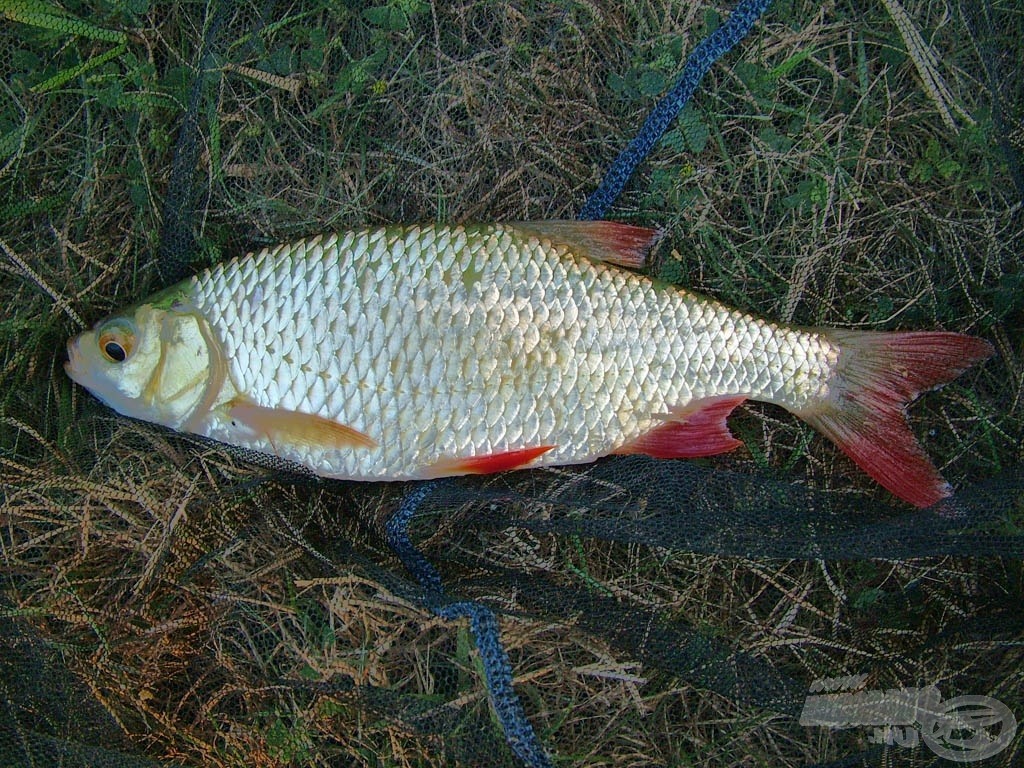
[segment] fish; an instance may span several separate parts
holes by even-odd
[[[994,351],[982,338],[947,331],[880,331],[789,327],[768,321],[642,274],[649,253],[661,235],[657,230],[611,221],[541,221],[470,225],[395,225],[322,235],[253,252],[218,264],[102,321],[68,342],[67,374],[118,413],[300,465],[322,477],[362,481],[397,481],[586,463],[610,454],[644,454],[662,459],[704,457],[731,451],[743,444],[728,430],[727,417],[749,399],[781,405],[830,439],[873,479],[910,505],[927,508],[953,493],[908,426],[906,408],[920,393],[949,382]]]

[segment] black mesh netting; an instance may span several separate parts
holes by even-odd
[[[324,482],[269,461],[115,416],[69,383],[61,368],[63,343],[78,327],[212,262],[280,239],[386,221],[572,218],[699,41],[723,25],[732,3],[165,3],[1,3],[0,42],[0,458],[0,763],[13,766],[278,765],[716,765],[844,766],[1019,765],[1024,745],[1004,711],[1024,718],[1022,391],[1021,44],[1024,21],[1014,3],[775,3],[734,52],[718,63],[633,180],[610,216],[665,227],[656,275],[783,320],[809,325],[963,330],[992,340],[997,357],[912,409],[912,427],[959,493],[920,513],[890,500],[811,430],[767,407],[751,406],[730,420],[745,446],[734,455],[687,463],[618,456],[591,465],[417,485]],[[934,686],[942,698],[901,720],[898,701]],[[846,698],[857,723],[830,720],[829,701],[875,692],[882,703]],[[966,697],[989,718],[965,726]]]

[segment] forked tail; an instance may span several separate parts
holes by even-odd
[[[831,381],[829,396],[797,414],[831,439],[869,475],[897,496],[919,507],[927,507],[950,495],[951,489],[927,456],[911,431],[905,418],[905,408],[918,394],[950,381],[972,365],[990,356],[993,350],[989,343],[979,338],[949,332],[904,332],[890,333],[832,330],[826,335],[841,348],[837,369]]]

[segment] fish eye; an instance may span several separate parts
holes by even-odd
[[[125,349],[120,344],[115,341],[108,341],[105,345],[103,350],[106,357],[110,360],[116,362],[123,362],[127,356]]]
[[[135,338],[133,330],[120,324],[108,326],[100,331],[98,342],[99,347],[105,359],[113,363],[123,363],[131,354],[134,346]]]

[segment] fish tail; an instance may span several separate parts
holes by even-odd
[[[966,335],[944,332],[906,332],[886,333],[843,330],[830,330],[826,334],[840,349],[839,360],[826,397],[797,412],[799,416],[832,440],[869,475],[899,498],[919,507],[931,506],[952,493],[951,488],[927,456],[906,421],[905,408],[921,393],[951,381],[972,365],[989,357],[994,350],[987,341]]]

